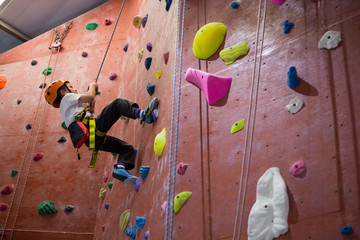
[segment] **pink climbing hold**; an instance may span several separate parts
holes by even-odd
[[[279,6],[283,4],[285,0],[269,0],[275,4],[279,5]]]
[[[9,193],[13,192],[14,188],[14,184],[10,184],[3,186],[1,189],[1,194],[11,194]]]
[[[306,171],[306,167],[304,161],[300,160],[296,162],[290,167],[290,173],[295,176],[299,175],[304,172]]]
[[[102,230],[104,233],[106,226],[104,223],[102,226]]]
[[[167,64],[169,57],[169,52],[167,52],[163,55],[164,61],[164,63]]]
[[[161,211],[162,217],[164,217],[166,213],[167,201],[164,201],[162,205],[161,206]]]
[[[224,97],[227,93],[231,85],[232,77],[223,77],[210,74],[196,69],[188,68],[185,75],[185,79],[190,82],[199,87],[205,95],[209,105],[211,105]]]
[[[6,203],[0,203],[0,211],[5,211],[8,207]]]
[[[106,183],[109,177],[109,170],[106,170],[103,175],[103,179],[104,183]]]
[[[182,162],[177,166],[177,173],[180,175],[186,174],[185,173],[188,166],[189,165]]]
[[[38,152],[34,157],[33,159],[36,161],[37,161],[43,158],[43,153],[42,152]]]

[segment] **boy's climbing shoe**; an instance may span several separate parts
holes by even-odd
[[[113,171],[112,176],[115,178],[127,184],[134,184],[137,177],[132,175],[125,170],[126,169],[121,168],[117,168]]]
[[[153,115],[153,113],[155,109],[157,109],[159,101],[159,99],[155,97],[156,98],[153,98],[149,105],[145,110],[143,115],[141,117],[140,121],[141,125],[144,125],[145,122],[149,124],[153,123],[157,118],[157,114],[155,119]]]

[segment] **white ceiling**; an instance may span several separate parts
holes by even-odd
[[[18,31],[31,39],[60,25],[110,0],[6,0],[0,7],[0,20],[14,29]],[[4,30],[0,29],[0,54],[23,43],[23,41],[18,39]]]

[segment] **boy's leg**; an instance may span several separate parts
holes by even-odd
[[[137,177],[130,174],[127,170],[133,169],[135,165],[135,151],[133,147],[129,144],[121,140],[111,136],[106,136],[104,145],[102,146],[100,150],[119,154],[118,158],[117,163],[114,167],[115,169],[112,174],[113,177],[127,184],[134,184]]]
[[[118,98],[119,99],[116,99],[104,108],[101,113],[96,119],[96,128],[100,131],[105,132],[109,131],[109,130],[112,126],[121,116],[125,116],[129,118],[135,119],[136,118],[133,114],[133,109],[138,108],[138,104],[132,102],[127,100]]]

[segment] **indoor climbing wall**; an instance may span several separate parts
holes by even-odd
[[[359,235],[360,170],[359,161],[359,104],[357,80],[360,50],[360,3],[355,0],[341,1],[287,0],[229,1],[204,0],[182,1],[131,1],[113,0],[73,20],[58,53],[48,49],[54,31],[48,32],[18,47],[0,55],[0,74],[8,79],[0,78],[0,145],[1,187],[10,184],[1,195],[0,216],[2,239],[130,239],[129,234],[138,239],[177,239],[247,239],[249,226],[251,239],[269,239],[256,234],[256,227],[248,223],[250,213],[266,235],[274,224],[279,228],[288,223],[278,239],[356,239]],[[50,107],[43,99],[40,84],[57,79],[67,79],[82,93],[96,78],[102,65],[98,81],[100,94],[96,98],[96,115],[115,98],[124,98],[136,102],[144,109],[154,96],[160,99],[158,121],[142,128],[138,120],[119,120],[108,133],[129,142],[137,149],[136,166],[129,172],[142,178],[137,188],[122,183],[111,176],[116,157],[109,153],[100,152],[94,169],[88,167],[92,153],[82,146],[79,161],[66,130],[61,127],[62,120],[58,110]],[[340,32],[342,41],[333,49],[319,49],[318,42],[328,30]],[[261,186],[270,187],[269,192],[259,191],[268,202],[260,202],[260,211],[250,210],[257,199],[257,182],[261,178]],[[166,201],[180,193],[175,203],[176,214],[166,214]],[[224,61],[219,55],[232,56],[232,48],[244,50],[244,54]],[[51,215],[43,215],[38,212],[39,203],[48,204]],[[346,226],[350,226],[354,234],[346,236],[339,232]],[[107,47],[121,10],[121,15],[108,51]],[[166,136],[165,149],[158,149],[162,142],[159,136]],[[202,26],[212,22],[223,23],[210,28]],[[307,170],[295,176],[290,172],[300,171],[304,164]],[[53,72],[45,77],[42,73],[48,66]],[[100,188],[107,190],[103,199],[99,199]],[[181,198],[187,199],[181,209],[177,212]],[[61,35],[69,22],[57,28]],[[213,48],[215,52],[203,57],[202,47],[206,53]],[[173,164],[181,165],[174,177]],[[71,212],[64,211],[66,205],[75,206]],[[58,143],[60,136],[66,137],[66,142]],[[285,215],[285,222],[279,222],[279,215]],[[180,81],[181,94],[176,90]],[[34,160],[41,152],[44,157]],[[178,19],[178,13],[186,15]]]

